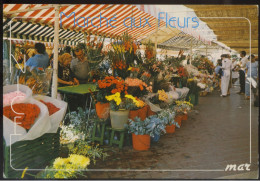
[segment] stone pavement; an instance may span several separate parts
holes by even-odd
[[[241,178],[247,177],[242,173],[250,173],[247,171],[224,171],[228,164],[241,164],[250,163],[250,100],[244,100],[243,96],[236,94],[238,88],[231,88],[231,96],[223,98],[219,96],[219,92],[215,91],[204,97],[199,97],[199,103],[190,114],[187,121],[183,121],[180,129],[176,129],[175,134],[166,134],[161,137],[158,143],[152,144],[149,151],[135,151],[129,146],[125,146],[121,151],[116,148],[110,149],[108,158],[104,161],[98,161],[95,166],[89,167],[89,171],[85,173],[90,179],[205,179],[224,178],[230,175],[242,175]],[[258,108],[251,106],[252,115],[251,130],[251,163],[250,170],[258,173]],[[95,168],[95,172],[90,170]],[[250,178],[253,176],[247,176]]]

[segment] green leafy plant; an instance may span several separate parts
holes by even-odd
[[[165,125],[163,121],[159,118],[156,116],[150,116],[143,121],[138,117],[135,118],[134,121],[131,119],[129,119],[129,124],[127,125],[126,126],[128,130],[128,133],[133,133],[136,135],[149,135],[154,138],[155,134],[160,135],[162,131],[163,132],[167,132],[165,130]]]
[[[158,115],[158,119],[159,117],[162,121],[163,119],[164,124],[166,125],[170,125],[174,124],[175,126],[179,127],[178,123],[177,122],[176,123],[174,119],[175,117],[175,112],[171,109],[166,109],[162,110]]]
[[[165,127],[166,125],[163,119],[160,118],[156,115],[152,115],[154,116],[150,116],[146,118],[148,123],[150,123],[146,126],[149,132],[150,132],[150,136],[153,137],[156,135],[161,135],[162,133],[166,133]]]
[[[69,143],[67,146],[69,150],[69,153],[74,154],[83,155],[89,157],[94,164],[96,164],[96,160],[97,158],[99,159],[106,160],[104,159],[108,156],[107,152],[106,154],[102,148],[99,148],[99,145],[91,145],[85,141],[81,140],[78,140],[72,143]]]

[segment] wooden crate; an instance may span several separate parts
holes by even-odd
[[[24,169],[28,166],[28,172],[30,172],[29,168],[30,169],[43,169],[54,159],[59,156],[60,148],[60,144],[59,140],[60,134],[60,130],[56,133],[47,133],[40,137],[34,140],[19,141],[11,145],[11,156],[10,153],[10,146],[6,146],[4,141],[4,148],[3,146],[4,156],[4,174],[6,178],[20,178],[24,170],[15,170],[12,168],[19,169]],[[11,158],[11,163],[10,161]]]

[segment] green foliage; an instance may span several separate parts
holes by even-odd
[[[177,126],[178,128],[179,126],[177,122],[176,123],[174,119],[175,117],[175,112],[171,109],[163,109],[158,115],[158,119],[159,117],[162,121],[163,119],[164,124],[167,125],[171,125],[173,124]]]
[[[105,160],[106,157],[109,156],[107,153],[105,153],[103,149],[98,147],[98,145],[89,145],[86,141],[80,140],[78,140],[73,143],[71,143],[67,144],[68,150],[69,148],[69,153],[74,154],[83,155],[89,157],[91,161],[93,161],[94,164],[96,164],[96,159],[100,159]]]
[[[154,137],[154,135],[159,135],[163,132],[165,132],[165,123],[161,119],[154,115],[147,118],[143,121],[138,117],[135,118],[134,121],[130,119],[129,118],[129,123],[126,127],[128,128],[128,132],[130,133],[134,133],[136,135],[149,135],[152,137]]]

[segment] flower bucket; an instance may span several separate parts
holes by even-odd
[[[195,104],[193,105],[198,105],[199,101],[199,94],[198,91],[195,95]]]
[[[125,124],[127,124],[129,114],[129,110],[120,110],[116,111],[110,110],[110,113],[111,125],[113,129],[117,129],[121,130],[125,128]]]
[[[138,115],[141,119],[143,121],[146,119],[147,115],[147,111],[148,107],[146,106],[142,107],[144,108],[139,109],[138,114]]]
[[[154,142],[158,142],[160,138],[160,135],[154,134],[154,137],[151,137],[151,141]]]
[[[156,112],[153,112],[150,107],[150,106],[147,105],[147,117],[154,115],[156,115]]]
[[[189,115],[186,114],[182,115],[182,120],[185,120],[185,122],[188,118],[188,116]]]
[[[139,111],[140,110],[130,110],[129,113],[129,119],[132,119],[134,122],[134,118],[137,117],[138,117]]]
[[[194,105],[195,105],[195,94],[189,94],[187,101],[189,101],[190,98],[190,103]]]
[[[177,115],[175,118],[175,120],[178,124],[181,128],[182,115],[181,117],[181,115]]]
[[[109,103],[105,103],[97,102],[96,106],[95,104],[97,116],[101,119],[107,119],[109,116],[110,109],[109,107]]]
[[[132,137],[133,149],[140,151],[149,150],[150,146],[150,135],[136,135],[133,133],[132,132]]]
[[[175,131],[175,127],[177,127],[173,124],[171,125],[166,125],[166,129],[165,127],[166,133],[174,133]]]

